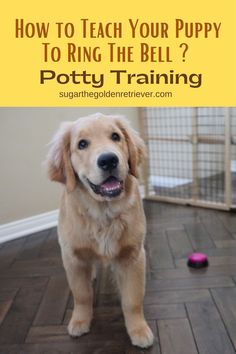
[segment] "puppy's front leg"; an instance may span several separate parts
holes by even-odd
[[[143,302],[145,286],[145,252],[143,248],[135,261],[132,257],[128,260],[122,259],[119,260],[116,269],[117,278],[121,296],[122,307],[125,319],[126,327],[132,343],[134,345],[144,348],[151,346],[153,343],[154,338],[151,330],[147,324],[143,312]]]
[[[68,331],[71,336],[76,337],[89,332],[91,320],[92,320],[93,306],[93,299],[92,276],[92,264],[81,261],[75,257],[69,258],[71,257],[64,256],[63,261],[66,272],[69,285],[73,295],[74,301],[74,307],[71,319],[68,326]]]

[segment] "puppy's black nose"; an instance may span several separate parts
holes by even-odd
[[[103,153],[105,154],[101,154],[98,159],[97,162],[98,167],[105,171],[110,171],[116,168],[119,162],[118,156],[113,153]]]

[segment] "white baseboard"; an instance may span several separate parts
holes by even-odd
[[[41,214],[36,215],[31,217],[0,225],[0,243],[6,242],[15,239],[37,232],[41,231],[57,226],[58,214],[58,210],[55,210]]]

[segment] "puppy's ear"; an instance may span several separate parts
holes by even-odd
[[[146,156],[146,148],[144,142],[140,137],[136,131],[132,128],[127,120],[123,118],[117,118],[116,122],[118,126],[121,130],[125,137],[128,148],[130,173],[134,176],[138,178],[138,167],[142,162]]]
[[[76,186],[76,178],[75,173],[72,166],[70,158],[70,144],[71,128],[73,124],[72,122],[62,122],[59,129],[53,138],[50,144],[51,146],[47,158],[48,175],[50,180],[60,182],[66,185],[68,192],[73,191]]]

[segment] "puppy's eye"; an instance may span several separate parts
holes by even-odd
[[[78,149],[82,150],[83,149],[87,148],[89,144],[89,142],[87,140],[83,139],[79,141],[78,145]]]
[[[121,139],[120,135],[117,133],[112,133],[111,138],[113,141],[120,141]]]

